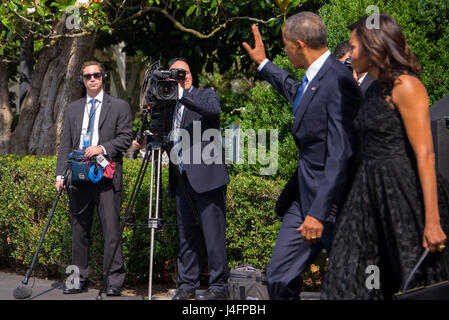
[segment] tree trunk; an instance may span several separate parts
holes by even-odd
[[[9,149],[11,134],[11,127],[13,120],[13,115],[10,106],[9,97],[7,64],[0,61],[0,155],[9,154]]]
[[[95,36],[91,35],[77,38],[65,38],[60,40],[54,45],[45,50],[39,57],[29,89],[22,106],[18,124],[12,135],[10,153],[22,154],[54,155],[58,147],[67,104],[81,97],[83,89],[77,81],[82,63],[92,58],[94,52]]]
[[[19,102],[17,108],[17,113],[21,114],[20,113],[20,107],[25,97],[29,87],[33,74],[34,64],[34,60],[32,57],[34,50],[34,40],[32,36],[30,36],[25,40],[21,40],[20,55],[20,87]]]

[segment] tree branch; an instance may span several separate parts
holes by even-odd
[[[118,24],[122,24],[138,18],[148,12],[156,12],[164,15],[180,30],[184,32],[192,34],[201,39],[206,39],[210,38],[216,34],[217,32],[226,27],[227,24],[235,20],[247,20],[252,21],[258,23],[266,24],[270,22],[274,17],[266,21],[260,19],[249,17],[232,17],[228,19],[223,23],[213,30],[208,34],[204,34],[198,31],[184,26],[172,15],[166,10],[158,7],[147,7],[140,10],[133,15],[127,18],[120,21],[116,19],[115,21],[111,23],[111,26]]]
[[[44,45],[41,50],[35,52],[31,55],[28,57],[31,58],[38,57],[43,49],[49,48],[53,45],[53,41],[55,41],[66,38],[76,38],[86,36],[92,34],[92,32],[86,31],[82,31],[84,32],[69,34],[56,34],[45,36],[43,37],[50,40],[52,40],[45,44]],[[19,63],[20,61],[21,60],[16,60],[10,59],[0,58],[0,62],[9,63]]]
[[[58,34],[49,36],[48,38],[52,40],[56,40],[64,38],[76,38],[81,37],[92,34],[94,32],[88,31],[83,31],[78,33],[74,33]]]

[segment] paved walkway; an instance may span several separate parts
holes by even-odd
[[[25,300],[96,300],[99,292],[99,288],[89,287],[88,292],[68,295],[62,293],[63,282],[61,281],[50,280],[31,277],[28,284],[32,289],[32,295]],[[13,295],[14,289],[23,283],[21,283],[25,276],[7,272],[0,272],[0,300],[16,300]],[[148,300],[148,292],[145,294],[135,294],[129,290],[124,289],[121,297],[109,297],[102,293],[102,300]],[[170,300],[174,293],[175,289],[153,289],[152,296],[152,300]],[[319,300],[319,292],[301,292],[301,298],[305,300]],[[204,290],[197,290],[197,293],[202,291]],[[153,287],[156,288],[156,287],[153,283]]]
[[[62,293],[63,282],[59,281],[49,280],[31,277],[28,284],[32,289],[32,296],[26,299],[29,300],[95,300],[99,293],[99,288],[89,287],[88,292],[67,295]],[[6,272],[0,272],[0,300],[15,300],[13,293],[15,288],[22,284],[21,282],[24,278],[24,276]],[[129,292],[129,290],[123,290],[121,297],[109,297],[102,293],[103,300],[148,300],[148,295],[137,295]],[[164,293],[154,293],[152,296],[152,300],[170,300],[175,290],[169,290]]]

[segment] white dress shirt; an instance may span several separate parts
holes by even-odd
[[[324,64],[327,59],[331,54],[329,50],[328,50],[324,53],[312,63],[306,71],[306,76],[308,80],[308,83],[305,88],[304,91],[307,89],[310,83],[317,74]]]
[[[89,115],[91,106],[91,99],[97,99],[95,106],[96,110],[95,109],[94,129],[90,146],[94,146],[98,145],[99,135],[99,121],[102,104],[104,96],[104,92],[102,89],[101,92],[95,97],[86,96],[86,102],[85,106],[81,132],[80,139],[80,143],[79,148],[83,150],[83,139],[87,133],[89,121]],[[105,155],[106,151],[103,146],[101,146]]]
[[[98,126],[101,109],[104,96],[104,91],[102,90],[94,99],[98,100],[95,105],[96,109],[95,114],[94,130],[91,145],[95,147],[98,143],[99,135],[98,131]],[[79,149],[83,149],[84,145],[83,144],[83,139],[87,132],[89,120],[89,115],[91,106],[90,102],[93,98],[86,94],[86,104],[85,104],[83,120],[81,132],[80,139]],[[55,179],[58,181],[63,179],[63,176],[58,175]],[[100,145],[103,150],[103,154],[106,155],[106,151],[104,147]]]
[[[328,50],[324,53],[312,63],[306,71],[306,76],[308,80],[308,84],[305,87],[303,93],[307,89],[310,83],[322,67],[327,59],[331,54],[329,50]],[[258,71],[261,71],[266,64],[269,60],[267,57],[258,67]]]
[[[182,118],[185,106],[182,104],[180,104],[179,107],[179,111],[175,107],[175,116],[173,120],[173,126],[176,130],[176,112],[178,112],[180,112],[181,116],[181,120]],[[184,89],[181,87],[179,87],[178,94],[178,99],[180,100],[183,96]],[[193,90],[193,86],[192,85],[188,91],[189,93]]]
[[[357,80],[359,87],[363,81],[368,73],[367,71],[362,77]]]

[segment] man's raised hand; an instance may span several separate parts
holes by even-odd
[[[247,42],[243,42],[242,44],[243,46],[247,51],[250,57],[253,61],[259,65],[266,59],[266,56],[263,42],[258,28],[256,24],[253,24],[251,28],[252,30],[255,42],[255,46],[253,50]]]

